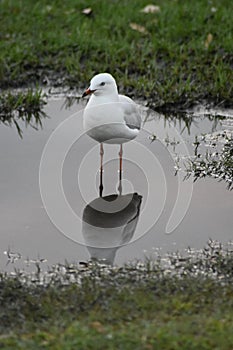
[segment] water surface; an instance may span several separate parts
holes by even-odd
[[[159,249],[163,252],[185,249],[189,246],[198,249],[203,247],[209,238],[220,240],[223,243],[233,239],[232,192],[228,191],[224,182],[219,183],[215,179],[205,178],[194,183],[191,200],[187,213],[176,229],[167,235],[166,227],[177,197],[179,179],[175,176],[174,161],[177,155],[182,158],[183,146],[181,140],[185,141],[188,152],[193,153],[193,141],[196,135],[226,128],[223,121],[217,125],[200,112],[188,130],[183,123],[177,122],[174,130],[174,123],[165,122],[164,117],[149,111],[146,127],[135,141],[125,145],[124,150],[123,195],[129,195],[130,209],[122,214],[126,218],[119,225],[114,220],[119,236],[113,233],[113,243],[108,243],[108,247],[103,245],[106,240],[98,241],[101,236],[96,230],[94,236],[83,226],[82,218],[90,203],[98,199],[99,167],[99,151],[97,143],[82,133],[82,122],[81,113],[77,113],[77,131],[81,136],[71,147],[65,158],[62,171],[62,182],[66,199],[75,214],[80,219],[78,225],[73,227],[68,238],[56,228],[48,216],[41,198],[39,186],[39,166],[43,150],[52,132],[74,113],[84,108],[85,102],[67,109],[62,108],[64,98],[50,99],[46,111],[51,118],[44,121],[42,130],[38,131],[30,128],[24,130],[22,140],[17,134],[16,130],[3,126],[0,129],[1,158],[0,163],[0,184],[1,188],[0,209],[1,214],[0,253],[1,269],[8,270],[25,265],[24,261],[28,259],[46,258],[48,265],[66,261],[86,261],[91,257],[109,258],[109,248],[112,261],[118,265],[130,260],[141,259],[147,256],[155,256]],[[118,146],[105,146],[104,187],[104,196],[116,196],[118,184]],[[9,250],[23,256],[14,264],[7,264],[7,257],[3,252]],[[134,205],[130,202],[136,192],[141,204]],[[70,134],[60,135],[69,140]],[[113,220],[105,217],[102,221]],[[54,176],[50,171],[48,178]],[[95,211],[94,220],[98,220]],[[102,244],[105,250],[99,249]],[[58,146],[57,152],[59,156],[60,151]],[[126,215],[131,215],[129,221]],[[93,220],[93,216],[87,220]],[[85,247],[85,242],[89,248]]]

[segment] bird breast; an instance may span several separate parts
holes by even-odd
[[[120,123],[124,124],[125,123],[124,118],[124,114],[122,109],[119,103],[114,102],[112,103],[105,103],[93,106],[87,106],[84,112],[83,120],[85,132],[93,128],[105,125],[116,123]]]

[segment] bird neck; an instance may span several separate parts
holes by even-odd
[[[90,101],[91,103],[100,104],[106,103],[119,102],[119,96],[116,90],[112,92],[107,94],[101,95],[102,94],[98,95],[92,94]]]

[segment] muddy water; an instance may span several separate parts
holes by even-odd
[[[183,181],[184,171],[180,171],[179,176],[174,176],[175,171],[174,167],[178,157],[181,161],[193,153],[193,141],[196,135],[213,132],[215,128],[214,122],[199,114],[188,130],[183,123],[165,123],[163,117],[148,111],[148,118],[138,138],[124,146],[123,179],[123,196],[118,197],[118,154],[119,150],[117,146],[105,146],[104,185],[103,199],[98,198],[99,174],[99,148],[95,141],[82,134],[82,118],[81,114],[84,104],[74,106],[70,109],[61,108],[64,102],[61,98],[49,101],[46,111],[51,118],[44,121],[44,128],[39,131],[30,128],[25,129],[21,140],[14,129],[1,126],[0,133],[1,158],[0,163],[0,184],[1,188],[0,209],[1,214],[0,253],[1,270],[11,270],[15,267],[25,267],[24,260],[31,259],[46,258],[48,265],[66,261],[85,261],[91,258],[106,259],[111,263],[121,264],[130,260],[139,259],[157,254],[159,248],[161,252],[184,249],[189,246],[201,249],[210,238],[219,240],[223,243],[233,239],[232,193],[226,189],[226,184],[209,178],[202,179],[193,184],[192,181]],[[7,256],[3,252],[8,250],[21,255],[21,259],[7,265]],[[47,144],[41,172],[42,200],[39,185],[39,170],[42,153]],[[47,143],[51,135],[54,144],[49,148]],[[64,198],[59,197],[60,193],[60,179]],[[216,129],[226,128],[220,121]],[[72,120],[72,124],[68,125],[67,120]],[[60,164],[62,160],[62,168],[58,171]]]

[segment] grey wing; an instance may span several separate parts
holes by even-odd
[[[132,129],[137,129],[139,130],[141,126],[141,118],[140,111],[138,106],[133,100],[128,97],[123,95],[119,95],[119,101],[121,104],[123,109],[124,115],[124,119],[125,121],[127,126]]]

